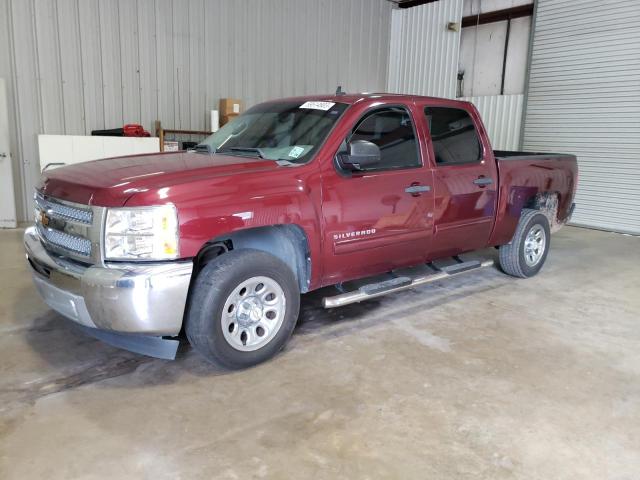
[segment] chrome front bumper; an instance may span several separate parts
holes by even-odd
[[[139,263],[118,263],[103,265],[86,266],[51,254],[45,249],[34,226],[25,230],[24,241],[28,260],[32,267],[34,283],[43,299],[50,307],[66,317],[84,326],[116,333],[141,334],[156,336],[176,336],[181,330],[193,265],[191,261],[147,264]]]

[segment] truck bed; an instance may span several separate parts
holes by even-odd
[[[495,226],[491,241],[495,245],[501,245],[510,241],[519,219],[522,208],[531,208],[536,202],[549,195],[557,197],[557,212],[554,221],[558,224],[564,224],[569,217],[577,180],[577,160],[574,155],[564,154],[495,150],[494,154],[498,170],[499,182],[498,205]]]

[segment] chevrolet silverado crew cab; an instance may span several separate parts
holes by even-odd
[[[173,359],[182,332],[196,350],[216,365],[232,369],[251,366],[274,356],[290,338],[299,315],[300,295],[325,286],[338,287],[323,300],[326,308],[357,302],[486,266],[490,261],[460,259],[460,253],[496,246],[502,271],[517,277],[532,277],[542,268],[549,250],[551,233],[570,219],[578,174],[576,158],[570,155],[493,151],[478,113],[471,103],[418,96],[383,94],[333,95],[274,100],[254,106],[199,144],[193,151],[142,155],[91,161],[44,172],[35,194],[35,226],[26,229],[24,241],[36,288],[49,306],[104,341],[136,352]],[[433,262],[449,257],[446,267]]]

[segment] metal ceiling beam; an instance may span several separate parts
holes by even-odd
[[[432,3],[439,0],[387,0],[393,3],[399,8],[404,9],[414,7],[425,4]]]
[[[522,5],[505,9],[484,13],[477,15],[471,15],[463,17],[461,24],[462,28],[513,19],[532,15],[534,10],[534,3]]]

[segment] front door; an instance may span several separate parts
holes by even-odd
[[[435,164],[434,181],[435,204],[434,211],[434,235],[429,257],[433,259],[485,247],[493,227],[497,196],[497,173],[492,152],[484,151],[477,128],[476,121],[468,111],[462,108],[422,105],[422,110],[430,136],[431,154]]]
[[[344,172],[337,164],[323,172],[323,193],[322,212],[325,224],[323,248],[325,258],[323,280],[325,285],[384,272],[397,267],[421,263],[426,258],[433,228],[432,213],[433,206],[432,173],[430,168],[422,162],[419,144],[410,112],[403,105],[373,109],[367,112],[357,121],[343,144],[343,149],[352,140],[364,140],[372,142],[379,146],[381,155],[380,163],[359,172]]]

